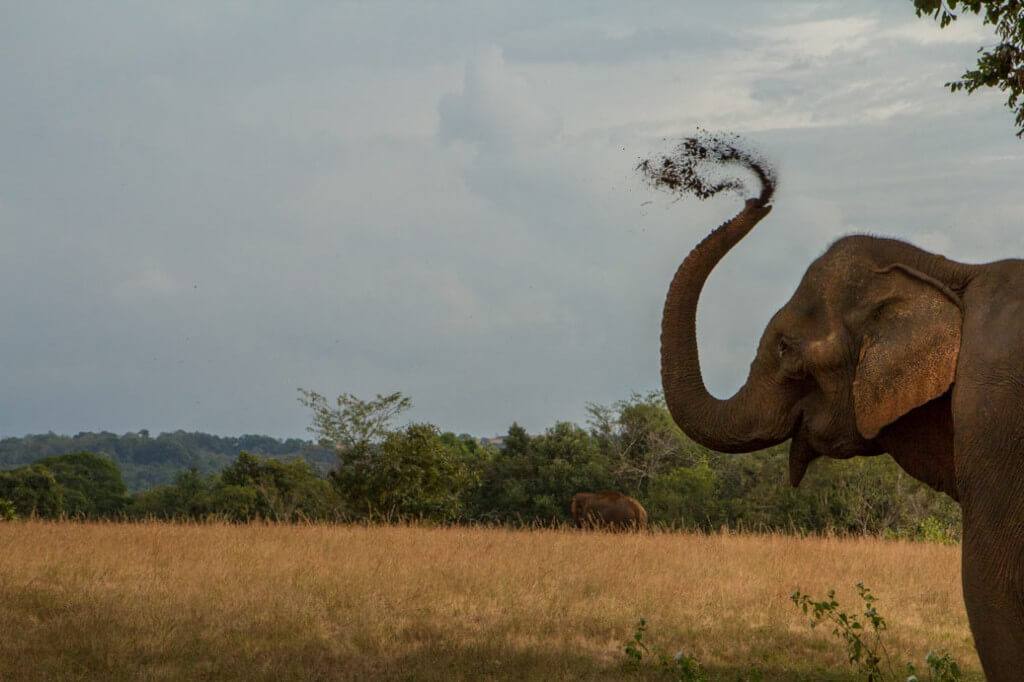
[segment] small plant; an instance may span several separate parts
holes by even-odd
[[[637,622],[636,629],[632,637],[625,642],[624,652],[627,658],[627,665],[635,670],[639,671],[645,656],[652,655],[657,657],[658,665],[662,670],[671,675],[671,679],[675,682],[707,682],[707,677],[702,667],[697,659],[680,651],[673,656],[667,656],[655,647],[649,646],[643,641],[647,628],[647,621],[641,617]]]
[[[637,622],[636,629],[633,635],[625,644],[625,654],[627,658],[627,663],[633,667],[638,667],[642,662],[644,656],[650,653],[649,647],[644,643],[643,638],[647,628],[646,619],[640,618]]]
[[[18,517],[16,510],[12,502],[4,498],[0,498],[0,521],[9,521],[16,520]]]
[[[918,523],[917,536],[923,541],[937,544],[950,545],[954,545],[958,542],[956,536],[939,520],[933,516],[929,516]]]
[[[856,586],[864,608],[862,614],[850,614],[839,609],[834,590],[828,591],[828,600],[817,601],[797,590],[790,597],[796,606],[812,618],[809,625],[813,628],[822,623],[831,623],[833,628],[832,634],[846,641],[849,661],[865,674],[867,682],[880,682],[900,680],[892,666],[880,634],[887,629],[886,621],[878,612],[875,606],[876,599],[862,582],[857,582]],[[958,682],[961,678],[961,670],[948,652],[929,652],[926,657],[930,682]],[[906,682],[921,682],[914,665],[908,662],[906,666]],[[881,668],[882,660],[886,660],[886,671]]]
[[[928,681],[933,682],[959,682],[962,678],[960,669],[958,665],[948,652],[939,652],[929,651],[925,658],[929,673]],[[921,682],[915,668],[910,662],[906,664],[908,674],[907,682]]]
[[[828,599],[821,601],[814,601],[809,595],[803,594],[798,590],[793,593],[790,598],[805,614],[813,616],[809,624],[813,628],[824,622],[830,623],[834,626],[832,634],[842,639],[846,642],[850,662],[857,665],[860,670],[868,674],[868,679],[872,681],[885,679],[879,666],[882,661],[881,654],[885,653],[884,646],[879,634],[886,629],[885,620],[878,613],[874,606],[875,598],[867,587],[858,581],[856,585],[860,596],[864,603],[864,616],[871,629],[870,634],[858,615],[839,610],[839,605],[835,598],[835,590],[828,591]],[[890,668],[891,678],[895,679],[895,673]]]
[[[681,651],[678,651],[670,662],[662,659],[661,665],[672,674],[672,679],[678,682],[706,682],[707,678],[700,663],[696,658],[686,655]]]

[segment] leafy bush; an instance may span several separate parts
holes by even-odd
[[[647,628],[647,624],[645,618],[639,618],[633,635],[625,644],[624,649],[627,667],[635,671],[639,671],[644,663],[645,657],[653,655],[656,659],[658,667],[675,682],[707,682],[706,673],[699,662],[694,658],[679,651],[673,656],[668,656],[655,646],[647,644],[644,639]]]
[[[0,498],[7,500],[12,504],[18,516],[25,517],[39,516],[45,518],[54,518],[60,516],[64,511],[62,491],[52,471],[41,465],[32,465],[9,471],[0,471]]]
[[[125,512],[130,502],[120,470],[111,459],[89,452],[82,451],[44,458],[36,462],[36,466],[43,466],[53,473],[62,497],[62,513],[72,517],[105,518],[117,517]]]
[[[855,665],[866,682],[922,682],[914,665],[908,661],[904,667],[904,676],[896,673],[882,637],[888,626],[876,607],[876,599],[869,588],[858,582],[856,586],[863,605],[859,612],[849,613],[840,609],[833,590],[829,590],[827,599],[818,601],[798,590],[789,597],[793,603],[811,618],[809,624],[812,629],[822,624],[832,625],[832,634],[844,641],[849,662]],[[699,660],[680,651],[671,657],[664,654],[660,648],[646,641],[648,625],[644,618],[639,618],[633,635],[624,643],[625,666],[632,672],[642,672],[647,662],[653,660],[657,669],[675,682],[707,682],[707,675]],[[958,682],[963,678],[959,666],[948,652],[929,651],[925,659],[929,682]],[[753,681],[763,679],[759,671],[751,669],[745,679]]]
[[[855,664],[868,682],[879,682],[905,680],[909,682],[920,682],[915,666],[908,661],[905,665],[906,677],[901,678],[894,670],[881,635],[887,628],[886,621],[878,612],[875,605],[876,599],[867,587],[858,581],[856,586],[864,608],[860,613],[848,613],[839,609],[834,590],[829,590],[827,600],[817,601],[797,590],[790,597],[794,604],[812,618],[808,624],[813,628],[825,622],[833,626],[832,634],[845,642],[850,663]],[[961,678],[961,670],[948,652],[927,652],[925,661],[931,682],[958,682]]]

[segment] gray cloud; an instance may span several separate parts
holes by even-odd
[[[741,382],[763,324],[791,292],[807,264],[835,237],[852,230],[891,234],[979,261],[1021,251],[1018,144],[999,96],[952,97],[940,87],[974,57],[969,25],[949,40],[902,8],[832,2],[685,7],[659,2],[639,10],[619,4],[466,4],[435,6],[379,3],[297,4],[275,8],[181,3],[144,12],[127,3],[58,8],[24,5],[7,13],[0,42],[0,146],[0,313],[5,382],[0,392],[0,436],[42,431],[176,429],[302,435],[309,419],[294,398],[297,386],[326,393],[403,391],[414,399],[413,418],[480,434],[499,432],[515,419],[535,432],[562,418],[582,421],[586,401],[608,402],[658,386],[658,324],[665,288],[681,257],[711,228],[737,210],[739,199],[676,203],[643,187],[632,170],[638,158],[664,148],[698,124],[745,134],[779,164],[781,183],[776,211],[713,274],[699,312],[702,358],[712,390],[727,395]]]

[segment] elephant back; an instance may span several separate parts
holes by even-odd
[[[641,504],[630,496],[614,491],[605,491],[597,493],[578,493],[573,496],[571,503],[571,513],[578,526],[584,527],[637,528],[647,527],[647,514]]]

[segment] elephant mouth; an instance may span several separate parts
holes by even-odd
[[[814,449],[810,442],[810,435],[801,418],[797,425],[790,444],[789,461],[789,479],[792,487],[797,487],[805,475],[810,462],[822,456],[822,454]]]
[[[883,451],[873,442],[852,438],[822,438],[821,434],[814,433],[808,425],[805,415],[801,414],[797,421],[790,444],[789,461],[789,474],[791,486],[797,487],[803,478],[811,462],[826,455],[834,459],[847,459],[855,457],[878,454]]]

